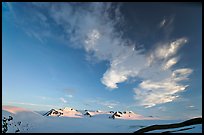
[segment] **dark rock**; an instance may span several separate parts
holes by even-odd
[[[87,112],[83,115],[87,115],[91,117],[92,117],[90,113],[88,112]]]
[[[13,117],[11,116],[9,116],[8,121],[13,120]]]
[[[114,113],[114,111],[110,111],[110,113]]]
[[[121,115],[116,112],[115,111],[114,116],[121,117]]]
[[[21,123],[20,121],[16,123],[18,123],[19,126]]]
[[[114,119],[115,119],[115,116],[113,115],[111,116],[108,117]]]
[[[53,114],[58,114],[58,111],[54,111]]]
[[[18,128],[15,132],[15,133],[19,133],[20,131]]]
[[[44,114],[42,115],[45,116],[50,116],[52,113],[53,112],[57,111],[55,109],[51,109],[51,110]]]
[[[115,119],[115,117],[120,117],[122,116],[118,113],[120,112],[115,112],[112,116],[108,117],[111,118]]]
[[[134,132],[135,133],[143,133],[155,130],[168,129],[176,128],[180,128],[186,126],[194,125],[198,124],[202,124],[202,117],[198,118],[200,117],[196,118],[195,118],[188,120],[187,120],[183,122],[171,124],[158,125],[154,125],[148,126],[144,128],[142,128]]]
[[[119,111],[118,113],[122,114],[123,113]]]

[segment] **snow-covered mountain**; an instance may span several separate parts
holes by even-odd
[[[11,133],[28,132],[29,132],[30,128],[31,130],[33,126],[34,125],[41,122],[44,118],[43,116],[37,113],[26,109],[13,106],[2,106],[2,132],[8,133],[7,132]]]
[[[116,112],[115,112],[109,117],[114,119],[116,119],[114,118],[121,119],[135,120],[148,119],[152,119],[148,117],[149,118],[147,118],[141,115],[137,114],[132,111],[126,111],[122,112],[118,111]]]
[[[146,117],[145,117],[141,115],[137,114],[132,111],[125,111],[123,112],[119,111],[113,112],[115,111],[102,111],[98,110],[96,111],[82,110],[78,110],[68,107],[63,108],[65,109],[52,109],[44,114],[44,116],[49,116],[66,117],[74,117],[83,118],[88,116],[89,117],[105,118],[120,119],[136,120],[147,119],[152,119],[154,118]],[[154,119],[156,119],[155,117]]]
[[[52,109],[43,115],[29,110],[17,107],[9,106],[2,106],[2,132],[11,133],[132,133],[142,128],[153,125],[164,124],[169,124],[181,122],[183,121],[179,120],[160,120],[156,119],[152,120],[148,119],[148,120],[144,117],[138,114],[131,111],[118,112],[110,111],[104,111],[96,110],[98,111],[88,110],[76,110],[72,108],[67,107],[63,109]],[[198,133],[202,133],[202,124],[198,124],[192,126],[184,127],[185,129],[178,128],[170,132]],[[164,132],[164,130],[160,131],[152,131],[155,132]]]
[[[67,117],[76,117],[80,118],[84,115],[82,113],[72,108],[66,107],[63,109],[52,109],[43,115],[46,116],[53,116],[64,117],[62,116]]]

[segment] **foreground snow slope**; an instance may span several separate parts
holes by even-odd
[[[107,118],[105,114],[99,111],[94,113],[95,117],[61,117],[42,116],[42,115],[31,111],[19,108],[15,112],[16,108],[5,109],[5,107],[2,107],[2,119],[3,121],[3,117],[7,117],[12,116],[13,120],[7,122],[11,124],[12,125],[8,125],[8,131],[6,132],[16,132],[18,128],[20,131],[18,132],[41,133],[95,133],[132,133],[139,129],[143,127],[152,125],[157,124],[169,124],[177,122],[181,122],[181,120],[131,120],[117,119],[113,119]],[[194,127],[191,132],[202,132],[202,125],[194,125],[195,129]],[[20,125],[17,124],[21,121]],[[188,131],[183,131],[186,132]]]
[[[30,111],[25,109],[11,106],[2,106],[2,126],[3,124],[3,118],[4,120],[6,119],[7,126],[8,130],[7,132],[28,132],[33,129],[32,128],[41,123],[44,121],[45,121],[46,118],[39,114],[35,112]],[[12,118],[12,120],[9,120],[9,118]]]

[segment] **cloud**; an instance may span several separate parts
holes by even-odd
[[[183,45],[186,41],[187,43],[186,38],[181,38],[170,43],[166,43],[162,46],[158,47],[155,51],[148,56],[143,54],[139,53],[140,50],[133,50],[133,46],[118,46],[123,50],[125,50],[116,57],[113,57],[110,61],[110,68],[105,72],[101,81],[104,84],[109,88],[113,89],[117,88],[117,83],[120,83],[128,80],[128,78],[135,77],[146,78],[150,77],[150,74],[153,74],[157,72],[160,72],[160,64],[163,64],[163,69],[166,70],[173,66],[173,65],[177,63],[178,59],[178,58],[167,59],[172,56],[176,54],[176,53],[182,44]],[[148,71],[152,73],[149,73],[148,77],[146,77],[145,72],[149,72]],[[169,72],[170,71],[166,71],[164,74]],[[115,51],[119,50],[121,49],[115,49]]]
[[[88,102],[85,104],[91,105],[92,104],[96,104],[104,106],[109,108],[113,108],[119,105],[120,103],[120,102],[112,100],[107,100],[99,98],[90,100],[85,101]]]
[[[114,107],[119,105],[119,102],[115,101],[104,101],[100,103],[102,105],[110,108],[110,107],[114,108]]]
[[[147,107],[146,108],[154,106],[157,104],[165,103],[170,102],[174,100],[178,97],[177,93],[182,91],[186,89],[189,86],[187,85],[179,85],[174,82],[171,82],[167,80],[158,82],[153,82],[149,80],[145,81],[144,80],[141,84],[140,82],[139,88],[135,88],[134,91],[136,95],[135,94],[135,99],[140,101],[140,105]]]
[[[65,9],[62,5],[57,11],[55,6],[52,11],[54,19],[56,22],[63,25],[70,40],[74,45],[79,47],[84,48],[87,54],[99,60],[103,60],[108,61],[109,67],[103,75],[101,81],[105,86],[111,90],[118,88],[117,84],[124,82],[131,78],[140,78],[142,81],[137,88],[134,89],[135,94],[135,98],[139,104],[147,107],[151,107],[155,105],[169,102],[173,101],[178,97],[178,93],[185,90],[189,85],[183,85],[178,82],[186,80],[188,76],[192,71],[191,69],[179,69],[172,71],[171,67],[178,62],[178,57],[175,57],[178,51],[187,41],[187,37],[182,37],[177,39],[173,41],[164,42],[160,42],[155,50],[151,50],[149,54],[143,52],[143,50],[134,48],[136,45],[129,39],[122,38],[122,32],[115,29],[115,27],[120,20],[112,19],[109,17],[111,9],[115,11],[117,18],[123,18],[119,7],[113,8],[110,7],[114,5],[110,3],[107,4],[103,3],[94,3],[89,5],[94,8],[91,10],[74,10],[71,6]],[[175,18],[171,17],[166,19],[163,23],[165,26],[165,30],[169,30],[174,19]],[[98,103],[105,106],[115,106],[115,104],[104,102]],[[72,19],[68,19],[70,15]],[[104,14],[104,16],[100,15]]]
[[[168,17],[164,17],[159,24],[159,27],[162,28],[167,28],[172,27],[172,22],[173,24],[174,18],[176,16],[170,16]]]
[[[114,107],[110,106],[107,106],[107,107],[112,109]]]
[[[148,53],[147,60],[147,64],[145,68],[141,70],[137,76],[137,77],[142,78],[142,82],[133,90],[135,94],[134,97],[138,104],[143,106],[147,108],[150,107],[160,104],[171,102],[175,100],[179,97],[178,93],[183,91],[189,86],[187,85],[183,85],[182,86],[181,81],[188,80],[188,76],[193,72],[193,70],[189,68],[171,69],[173,65],[175,65],[178,61],[178,57],[172,57],[177,54],[179,48],[187,42],[187,38],[181,38],[174,41],[167,43],[163,43],[162,45],[158,45],[158,47],[149,54]]]
[[[161,111],[166,111],[168,109],[166,107],[162,106],[161,106],[157,108]]]
[[[131,47],[126,47],[128,48],[123,48],[127,50],[123,52],[125,53],[120,53],[120,55],[119,56],[114,58],[114,59],[110,61],[110,67],[104,74],[102,80],[101,78],[102,83],[106,85],[108,87],[112,89],[118,88],[117,87],[117,83],[119,83],[129,80],[127,79],[131,77],[135,77],[138,75],[139,71],[145,67],[145,56],[135,51],[133,51]]]
[[[146,108],[154,106],[158,104],[167,103],[173,101],[177,98],[179,97],[178,93],[183,91],[189,86],[187,85],[183,85],[179,82],[186,80],[188,80],[188,76],[193,72],[192,69],[186,68],[180,68],[182,69],[178,69],[171,72],[171,74],[162,79],[158,79],[157,81],[147,80],[143,80],[139,85],[139,87],[134,88],[135,95],[134,98],[138,101],[138,105],[139,104],[146,107]],[[161,72],[156,76],[161,76],[159,75],[163,73]]]
[[[178,62],[178,58],[173,58],[171,59],[170,59],[164,64],[163,69],[164,70],[166,70],[170,68]]]
[[[161,21],[160,23],[159,21],[159,28],[162,29],[163,32],[166,39],[169,39],[171,34],[172,34],[174,27],[173,28],[174,24],[173,26],[175,16],[174,15],[170,15],[172,16],[164,17]]]
[[[93,50],[95,45],[97,41],[100,37],[100,32],[99,34],[98,30],[94,29],[89,33],[88,32],[88,36],[86,40],[85,39],[85,44],[87,44],[85,47],[86,51],[88,51]]]
[[[16,104],[25,105],[34,106],[47,107],[52,108],[57,107],[57,106],[46,104],[38,104],[32,103],[18,102],[8,102],[6,103],[12,104]]]
[[[173,70],[172,77],[174,80],[174,81],[178,82],[179,81],[188,80],[189,79],[188,76],[194,71],[192,69],[188,68],[180,68],[182,69],[178,69],[174,71]]]
[[[60,100],[61,102],[66,103],[67,103],[67,99],[66,101],[65,99],[61,97]]]
[[[185,90],[189,85],[182,85],[180,81],[188,80],[188,76],[192,73],[192,69],[186,68],[173,70],[172,67],[178,63],[178,56],[175,56],[180,48],[187,42],[187,38],[185,37],[178,38],[173,41],[168,40],[164,43],[162,39],[158,42],[156,49],[147,51],[143,49],[137,49],[135,43],[130,40],[132,39],[123,38],[123,29],[116,29],[116,26],[120,25],[123,20],[122,14],[120,10],[120,6],[114,3],[55,3],[39,4],[33,3],[28,6],[35,6],[37,10],[30,12],[29,16],[35,13],[35,16],[32,16],[32,20],[23,20],[27,23],[32,21],[36,23],[32,28],[31,34],[39,40],[43,41],[48,37],[60,37],[69,43],[71,47],[84,49],[89,56],[100,61],[104,61],[108,62],[109,66],[108,68],[101,78],[101,83],[111,90],[118,88],[118,83],[122,83],[127,81],[131,78],[139,78],[141,82],[138,87],[134,88],[135,98],[139,104],[147,107],[151,107],[157,104],[165,103],[173,101],[178,97],[178,93]],[[168,35],[171,33],[174,17],[166,18],[160,23]],[[114,104],[105,102],[98,103],[107,106],[114,106]],[[59,98],[64,103],[68,102],[64,98]],[[24,9],[19,7],[21,11]],[[47,34],[39,34],[41,33],[49,33]],[[47,12],[40,12],[45,10]],[[38,20],[40,20],[38,24]]]
[[[166,24],[166,19],[164,19],[161,21],[159,26],[162,27]]]
[[[180,48],[180,47],[186,43],[187,43],[187,38],[183,37],[184,38],[180,38],[174,41],[169,43],[165,43],[161,44],[161,43],[157,45],[157,49],[152,53],[149,55],[148,59],[148,63],[150,64],[155,61],[165,59],[167,59],[176,54],[177,52]]]
[[[43,100],[49,99],[53,99],[52,98],[44,96],[36,96],[39,98]]]

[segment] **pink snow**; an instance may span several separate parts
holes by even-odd
[[[11,113],[15,114],[19,112],[28,112],[30,111],[23,108],[12,106],[2,106],[2,110],[5,110]]]

